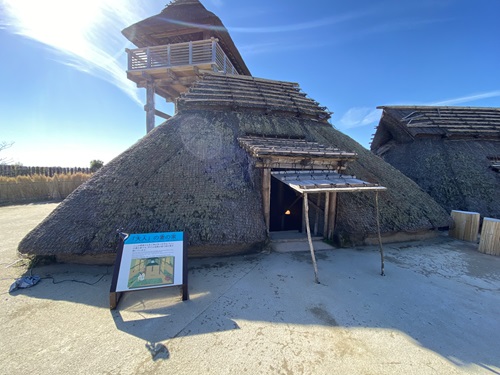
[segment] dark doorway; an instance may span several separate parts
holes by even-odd
[[[280,181],[273,177],[271,181],[270,208],[270,231],[288,231],[295,230],[302,231],[302,216],[303,210],[302,206],[303,202],[302,195]]]

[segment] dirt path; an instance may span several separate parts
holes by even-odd
[[[4,268],[3,277],[15,277],[26,269],[19,267],[21,262],[14,264],[20,258],[17,252],[17,246],[24,236],[47,216],[57,207],[59,203],[38,203],[36,204],[5,206],[0,207],[0,267]]]
[[[422,374],[500,374],[498,339],[500,335],[500,258],[478,253],[477,245],[453,240],[446,236],[431,240],[386,246],[386,277],[379,274],[379,255],[376,247],[317,251],[320,284],[314,283],[309,251],[260,254],[222,258],[193,259],[189,261],[189,301],[182,302],[177,287],[130,292],[124,294],[117,310],[109,311],[109,293],[113,267],[58,264],[38,266],[32,271],[43,278],[35,287],[8,294],[8,289],[15,276],[23,272],[23,267],[8,265],[17,260],[17,242],[58,204],[23,205],[0,208],[0,354],[0,374],[178,374]]]

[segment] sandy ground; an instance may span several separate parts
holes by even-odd
[[[386,245],[386,277],[379,276],[379,255],[375,247],[324,250],[317,253],[320,284],[313,283],[313,269],[308,252],[274,252],[248,256],[191,260],[189,265],[190,301],[181,302],[178,287],[125,293],[116,311],[109,311],[109,295],[112,267],[65,265],[60,264],[36,267],[32,272],[46,278],[34,287],[9,294],[8,289],[14,278],[26,271],[16,254],[17,242],[38,222],[55,208],[55,203],[23,206],[0,207],[0,298],[0,374],[7,374],[141,374],[160,373],[185,374],[500,374],[500,258],[477,253],[477,245],[452,240],[445,236],[426,241]]]

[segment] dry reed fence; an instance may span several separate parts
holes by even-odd
[[[0,204],[8,204],[34,201],[55,200],[64,199],[74,190],[84,182],[90,178],[92,174],[82,173],[76,173],[74,174],[55,174],[52,177],[38,174],[27,176],[8,177],[0,176]]]
[[[0,164],[0,176],[14,177],[18,176],[39,175],[49,176],[51,177],[57,174],[71,174],[82,173],[86,174],[91,173],[90,168],[72,167],[74,168],[62,167],[38,167],[18,165],[14,165]]]

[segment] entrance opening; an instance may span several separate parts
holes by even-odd
[[[303,201],[302,195],[284,183],[273,177],[271,181],[270,208],[270,231],[290,231],[295,230],[302,231]]]

